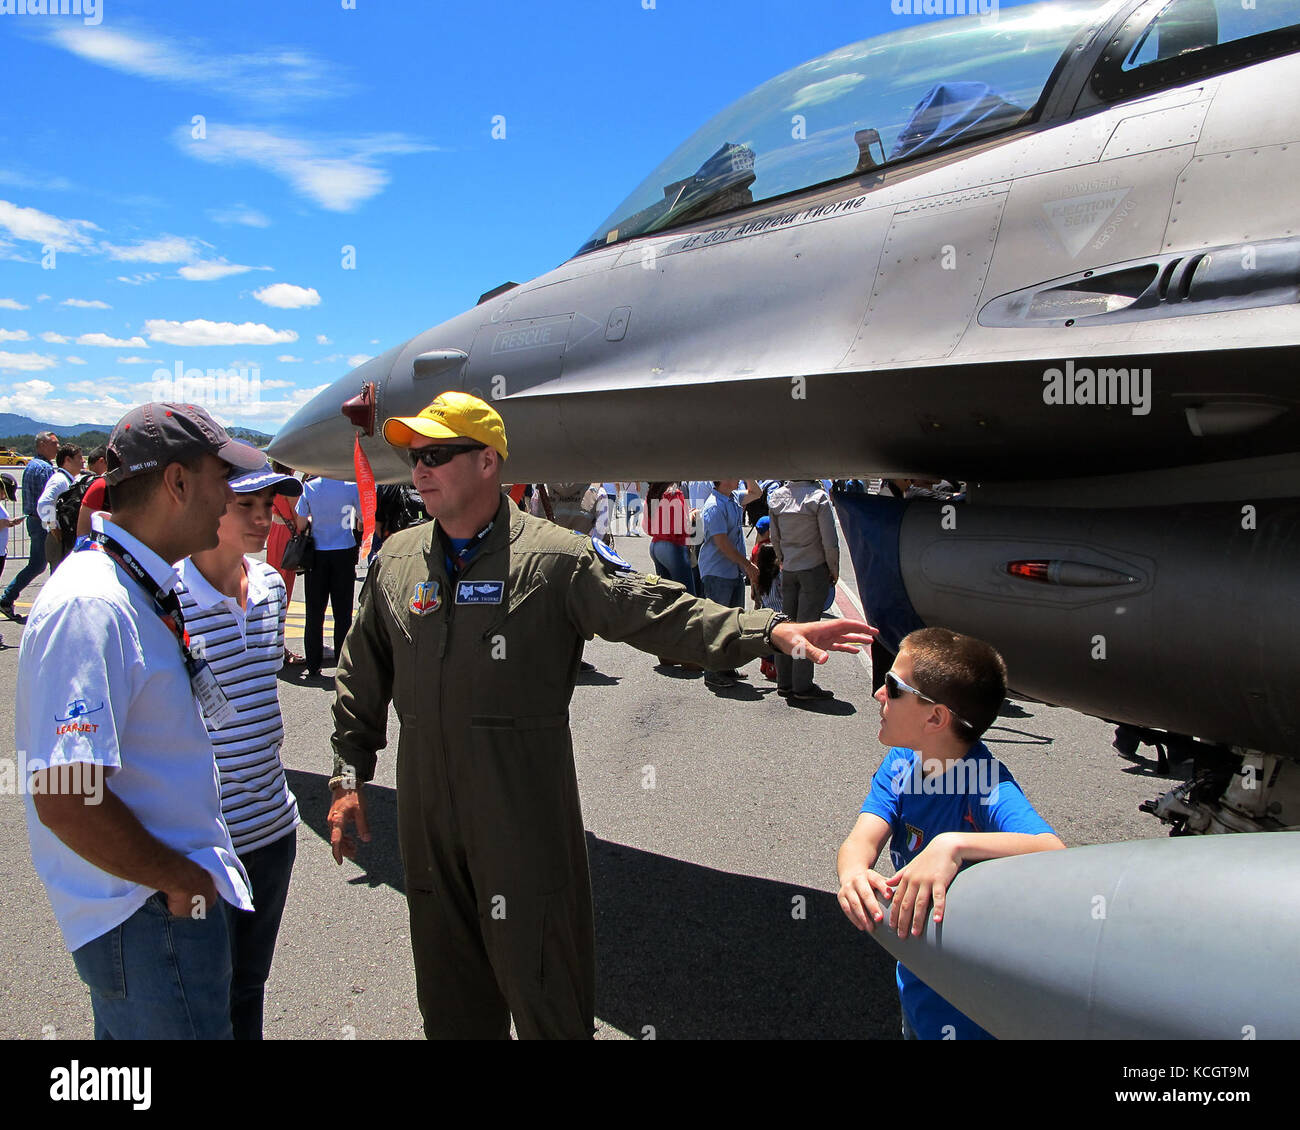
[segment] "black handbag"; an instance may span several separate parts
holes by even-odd
[[[305,572],[314,566],[315,542],[309,521],[308,526],[302,531],[292,535],[285,547],[281,562],[281,568],[286,571]]]

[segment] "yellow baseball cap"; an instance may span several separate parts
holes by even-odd
[[[486,402],[466,393],[447,391],[437,397],[415,417],[391,417],[383,424],[383,437],[393,446],[410,447],[415,437],[440,440],[462,438],[472,439],[496,450],[503,459],[507,458],[507,444],[503,421],[498,413]]]

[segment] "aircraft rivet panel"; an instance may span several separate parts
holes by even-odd
[[[975,310],[993,254],[1006,195],[1000,192],[993,194],[964,194],[956,204],[953,197],[919,202],[915,210],[897,215],[886,239],[865,319],[844,362],[868,367],[897,361],[946,357],[959,342]]]
[[[1207,100],[1184,106],[1126,118],[1118,124],[1102,154],[1103,161],[1115,158],[1194,143],[1199,139],[1202,126],[1211,102]]]
[[[1227,151],[1300,139],[1300,116],[1296,109],[1295,92],[1300,90],[1300,55],[1271,60],[1224,76],[1206,119],[1197,149],[1197,155]]]
[[[1300,232],[1300,144],[1284,144],[1195,157],[1178,179],[1164,243],[1165,249],[1187,249],[1238,242],[1264,241]],[[1235,201],[1238,206],[1225,208],[1224,201]]]

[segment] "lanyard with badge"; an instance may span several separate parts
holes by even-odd
[[[133,555],[111,536],[97,530],[91,532],[77,550],[96,549],[104,553],[120,566],[151,596],[157,614],[179,644],[193,691],[208,721],[219,730],[235,716],[235,709],[226,696],[206,660],[192,650],[184,621],[178,594],[174,591],[163,591]]]
[[[453,554],[452,548],[446,535],[439,526],[438,530],[444,551],[444,560],[450,578],[454,579],[465,567],[494,526],[495,519],[472,538],[457,552]]]

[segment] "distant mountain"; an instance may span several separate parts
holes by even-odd
[[[111,433],[114,423],[104,424],[85,423],[69,425],[38,422],[26,416],[9,413],[0,413],[0,437],[19,439],[25,436],[29,442],[24,446],[14,444],[18,449],[30,454],[35,434],[42,431],[51,431],[63,438],[81,436],[87,433],[99,433],[104,438],[98,442],[104,442]],[[232,437],[260,446],[265,445],[272,437],[266,433],[240,427],[232,427],[227,429]]]

